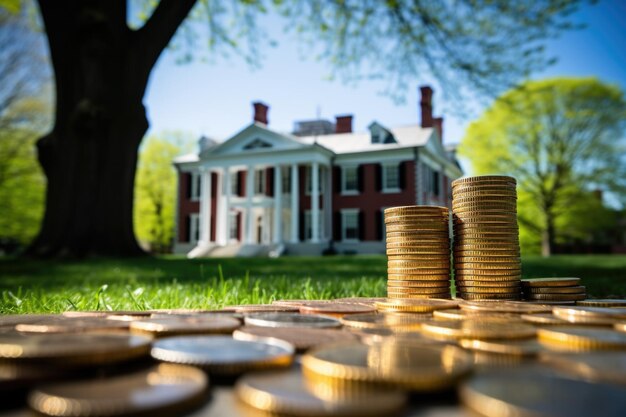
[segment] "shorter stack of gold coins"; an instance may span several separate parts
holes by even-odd
[[[450,256],[449,213],[448,208],[433,206],[405,206],[386,209],[384,213],[386,228],[386,248],[388,259],[388,298],[450,298]]]
[[[492,299],[509,300],[519,300],[521,293],[521,263],[516,208],[516,179],[506,176],[478,176],[452,181],[454,242],[453,251],[457,296],[470,300]]]
[[[586,290],[585,286],[580,285],[580,278],[570,277],[572,278],[542,278],[522,280],[523,299],[531,301],[535,301],[547,304],[572,304],[576,301],[581,301],[586,299]]]

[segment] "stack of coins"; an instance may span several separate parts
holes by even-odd
[[[577,301],[585,300],[586,296],[586,290],[585,286],[580,285],[580,278],[538,278],[536,279],[530,279],[522,280],[522,287],[524,300],[540,302],[546,304],[573,304]]]
[[[385,209],[384,213],[386,228],[386,250],[388,258],[388,298],[450,298],[450,255],[449,212],[447,207],[427,206],[405,206]]]
[[[454,238],[453,247],[454,265],[457,296],[469,300],[497,299],[502,300],[519,300],[521,293],[521,265],[516,207],[516,179],[506,176],[478,176],[452,181]]]

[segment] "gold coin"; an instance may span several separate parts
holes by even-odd
[[[585,290],[586,290],[585,286],[574,286],[570,287],[527,287],[524,291],[531,294],[585,294]]]
[[[322,303],[332,302],[332,300],[310,300],[290,299],[282,300],[275,300],[270,304],[274,305],[294,307],[298,309],[297,311],[299,312],[299,307],[305,305],[312,305],[310,304],[316,305]]]
[[[387,231],[386,236],[387,242],[391,239],[421,240],[437,240],[441,241],[449,238],[449,231],[434,233],[430,235],[417,230],[415,231],[403,231],[391,232]]]
[[[161,364],[141,371],[110,377],[51,385],[37,389],[29,395],[28,401],[31,408],[42,414],[56,416],[111,416],[134,415],[159,415],[165,410],[170,410],[172,414],[181,415],[186,414],[206,401],[208,381],[203,371],[189,366]]]
[[[457,194],[461,194],[467,191],[490,190],[497,190],[516,191],[516,185],[512,183],[504,183],[486,183],[462,184],[458,184],[452,187],[452,191],[453,195]]]
[[[474,312],[504,313],[525,314],[533,314],[548,313],[552,311],[552,307],[547,305],[533,304],[527,302],[513,301],[481,300],[483,301],[464,301],[458,304],[462,310],[466,310]]]
[[[449,294],[449,288],[445,287],[408,287],[388,286],[388,293],[405,294],[425,294],[423,295],[432,294]]]
[[[444,321],[435,321],[423,324],[421,330],[422,333],[428,336],[440,337],[448,339],[460,339],[464,338],[485,340],[496,339],[520,339],[533,338],[536,332],[535,328],[531,325],[518,322],[489,322],[481,321],[480,316],[466,320]]]
[[[587,324],[612,325],[620,321],[626,320],[626,309],[617,308],[595,307],[583,307],[579,306],[573,307],[564,307],[558,306],[553,308],[553,314],[557,317],[572,323]]]
[[[521,266],[519,261],[510,261],[512,262],[488,263],[466,263],[454,262],[455,271],[461,269],[467,270],[465,269],[494,270],[498,269],[507,270],[520,270]]]
[[[385,215],[384,219],[386,223],[411,223],[429,225],[447,225],[449,220],[449,213],[438,215],[431,215],[427,216],[422,214],[412,215]]]
[[[10,333],[0,335],[0,360],[13,363],[51,363],[65,366],[84,365],[107,365],[148,356],[150,351],[150,338],[120,334],[37,334],[29,335]]]
[[[481,211],[477,212],[473,212],[465,213],[461,212],[454,213],[453,218],[454,222],[479,222],[483,221],[488,222],[493,221],[498,222],[502,222],[517,223],[517,215],[514,213],[499,212],[491,213],[485,213]]]
[[[519,257],[520,253],[519,245],[515,244],[479,244],[469,245],[455,244],[453,251],[455,255],[475,257],[495,257],[499,256],[504,257]],[[494,248],[498,247],[501,248],[497,250],[491,249],[483,249],[487,246]]]
[[[293,345],[297,352],[303,352],[309,349],[332,343],[352,341],[356,341],[356,336],[350,333],[328,328],[280,327],[271,327],[245,326],[234,331],[233,338],[237,340],[252,341],[262,341],[268,337],[280,339]]]
[[[440,287],[449,288],[450,284],[449,280],[387,280],[387,285],[390,287],[426,287],[424,288],[433,287]]]
[[[406,248],[427,249],[431,248],[436,249],[450,250],[450,242],[440,242],[442,241],[434,242],[428,242],[410,241],[392,242],[386,241],[386,249],[397,248]]]
[[[379,311],[383,311],[387,312],[392,311],[402,312],[425,313],[432,312],[436,310],[447,309],[453,309],[458,308],[459,303],[455,301],[443,300],[432,300],[390,300],[376,303],[376,307]]]
[[[474,293],[478,294],[482,293],[487,294],[494,294],[498,293],[507,294],[513,294],[517,296],[521,295],[521,289],[517,287],[494,287],[492,286],[488,287],[476,286],[478,287],[468,286],[462,286],[457,283],[456,288],[458,292],[463,293]]]
[[[400,232],[405,233],[419,233],[420,235],[445,236],[449,234],[449,230],[445,228],[426,228],[418,227],[413,224],[405,224],[393,223],[385,226],[386,231],[389,235],[389,233],[396,233]]]
[[[343,390],[343,395],[334,395],[328,399],[328,395],[337,392],[337,387],[317,381],[314,385],[308,383],[300,371],[291,371],[246,375],[238,381],[235,387],[235,393],[240,400],[247,405],[271,415],[286,415],[326,416],[343,415],[366,416],[394,415],[404,406],[407,396],[399,391],[380,389]],[[320,392],[320,386],[324,386],[327,391]]]
[[[484,340],[467,338],[459,340],[459,343],[463,348],[476,351],[498,354],[504,355],[527,356],[534,356],[541,352],[546,351],[545,347],[533,339],[529,340],[525,339],[519,340]]]
[[[514,279],[520,280],[521,276],[521,267],[506,269],[489,269],[469,268],[464,266],[461,268],[455,268],[455,277],[462,279],[477,279],[473,277],[480,277],[479,280],[500,280],[504,281]]]
[[[353,314],[372,313],[376,311],[374,307],[355,303],[333,302],[331,303],[327,303],[316,305],[302,306],[300,309],[300,313],[305,314],[316,314],[327,315],[333,317],[340,318],[348,314]]]
[[[429,255],[445,255],[450,253],[449,248],[386,248],[386,254],[391,256],[408,255],[422,255],[420,254]]]
[[[389,281],[401,281],[405,282],[420,281],[445,281],[450,282],[450,271],[437,274],[389,274],[387,276]]]
[[[494,198],[490,198],[488,199],[484,199],[462,202],[453,199],[452,206],[452,212],[455,213],[467,211],[474,211],[478,212],[483,210],[494,209],[501,210],[504,212],[513,211],[517,210],[517,200],[510,200]]]
[[[263,304],[249,304],[245,305],[233,306],[236,312],[241,313],[271,312],[298,312],[299,308],[291,306],[285,305],[281,305],[273,304],[269,305]]]
[[[550,373],[542,369],[522,367],[515,369],[509,369],[505,372],[480,373],[473,378],[466,380],[460,387],[459,394],[462,404],[474,414],[487,417],[518,416],[554,416],[585,417],[600,414],[607,416],[621,416],[626,408],[626,401],[622,387],[587,382],[579,379],[566,378],[555,373]]]
[[[401,206],[391,207],[384,210],[384,215],[393,215],[416,214],[430,214],[447,213],[449,209],[447,207],[439,206],[412,205],[414,206]]]
[[[520,284],[519,280],[499,281],[472,280],[455,279],[456,286],[465,287],[513,287],[518,289],[520,288]]]
[[[481,235],[497,235],[517,237],[519,236],[519,230],[517,227],[513,227],[506,225],[503,227],[495,224],[475,225],[454,224],[454,228],[453,235],[455,239],[461,237],[471,237],[476,238]]]
[[[433,274],[450,273],[450,263],[445,263],[444,262],[437,264],[431,264],[431,267],[426,266],[422,267],[404,268],[388,267],[387,272],[390,274],[407,274],[409,275],[414,274],[418,275],[427,274]]]
[[[516,184],[517,182],[515,178],[510,176],[502,175],[476,175],[478,176],[473,176],[456,179],[451,182],[452,187],[465,184],[472,184],[486,182],[502,182]]]
[[[517,198],[515,196],[504,193],[496,193],[477,192],[473,193],[466,193],[462,196],[455,196],[453,199],[453,213],[456,207],[460,205],[465,205],[473,203],[475,204],[494,201],[505,202],[512,204],[517,202]]]
[[[302,371],[308,379],[337,381],[344,385],[355,384],[389,385],[417,391],[436,391],[451,388],[471,370],[471,359],[468,354],[458,347],[441,345],[408,343],[397,340],[391,342],[376,343],[370,346],[359,344],[348,344],[323,348],[302,357]]]
[[[538,328],[537,335],[540,341],[552,344],[563,344],[582,349],[626,349],[626,334],[613,330],[586,327],[564,326],[555,326],[547,328]]]
[[[333,302],[352,303],[363,304],[368,306],[375,307],[375,303],[380,301],[384,301],[386,299],[383,297],[345,297],[343,298],[338,298],[331,301]]]
[[[517,255],[502,255],[498,256],[496,255],[482,256],[462,255],[458,255],[454,257],[454,264],[479,263],[503,263],[507,264],[516,263],[521,263],[521,258]]]
[[[588,300],[577,301],[576,305],[586,307],[626,307],[626,299],[590,299]]]
[[[450,300],[451,296],[450,291],[448,291],[440,294],[417,294],[395,293],[388,293],[387,296],[390,299],[415,300],[414,299],[420,300],[431,299],[435,299]]]
[[[443,262],[432,260],[419,261],[407,260],[388,260],[388,268],[411,269],[448,269],[450,264],[449,258]]]
[[[267,338],[257,341],[248,341],[236,340],[229,336],[182,336],[160,339],[153,344],[151,354],[154,359],[164,362],[185,364],[200,367],[215,375],[230,376],[239,375],[248,371],[275,368],[285,368],[291,366],[295,350],[293,345],[282,340],[273,338]]]
[[[515,301],[521,299],[521,294],[499,293],[469,293],[465,292],[457,291],[457,296],[465,300],[502,300]]]
[[[432,320],[432,316],[430,313],[426,314],[412,313],[377,313],[373,314],[360,314],[347,316],[341,319],[344,326],[357,329],[377,329],[381,327],[386,327],[395,329],[400,328],[408,330],[417,330],[421,327],[422,323]]]
[[[393,255],[387,255],[388,262],[415,262],[424,264],[428,264],[434,266],[445,267],[450,264],[450,257],[449,253],[447,254],[415,254]]]
[[[580,278],[534,278],[532,279],[526,279],[522,280],[522,285],[525,287],[562,287],[577,286],[580,282]]]
[[[436,319],[451,320],[466,320],[471,319],[483,321],[515,322],[522,322],[518,314],[495,312],[497,313],[489,312],[476,312],[457,309],[459,310],[438,310],[433,312],[433,317]]]
[[[162,337],[175,335],[194,334],[230,334],[241,325],[240,321],[231,317],[214,317],[208,316],[196,317],[177,317],[154,319],[147,319],[136,321],[130,323],[130,330],[132,334],[149,335],[155,337]]]
[[[15,330],[26,333],[43,333],[48,334],[57,333],[61,334],[78,333],[125,333],[129,327],[129,323],[125,322],[108,320],[104,317],[86,316],[72,317],[68,317],[60,315],[42,317],[35,322],[15,324]]]
[[[567,325],[572,323],[564,320],[557,317],[552,314],[548,313],[543,313],[539,314],[524,314],[520,316],[525,321],[537,325]]]
[[[580,294],[581,293],[575,294],[545,294],[525,293],[524,295],[526,299],[532,300],[549,301],[574,301],[583,300],[587,297],[584,293]]]
[[[626,356],[623,352],[607,351],[602,351],[598,352],[587,352],[582,354],[568,355],[547,352],[542,355],[542,360],[554,367],[569,374],[574,374],[586,380],[597,382],[605,382],[611,384],[626,385]]]

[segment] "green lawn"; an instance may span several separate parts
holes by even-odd
[[[141,259],[103,259],[80,262],[38,261],[11,259],[0,259],[0,313],[47,312],[102,309],[129,310],[167,308],[215,308],[225,305],[249,303],[265,303],[282,298],[331,298],[349,296],[385,296],[386,257],[380,256],[289,257],[277,259],[214,259],[192,260],[173,256]],[[523,260],[524,277],[577,276],[583,278],[589,294],[594,297],[626,297],[626,256],[560,256],[550,258],[528,257]]]

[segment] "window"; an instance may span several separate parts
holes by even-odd
[[[304,214],[304,236],[305,240],[311,240],[313,236],[312,233],[313,228],[312,225],[312,216],[310,210],[306,210]],[[322,217],[323,213],[321,210],[318,219],[318,238],[322,238]]]
[[[280,167],[278,168],[282,170],[282,190],[283,194],[290,194],[291,192],[291,172],[290,167]]]
[[[189,242],[194,243],[198,242],[200,237],[200,217],[198,213],[194,213],[189,215]]]
[[[344,166],[341,168],[342,178],[342,188],[341,186],[342,193],[351,194],[358,193],[358,166]]]
[[[234,172],[230,172],[230,194],[231,196],[235,196],[239,195],[239,173],[240,172],[236,171]]]
[[[194,201],[198,201],[200,199],[201,193],[201,174],[199,173],[191,173],[190,175],[191,179],[190,194],[190,200]]]
[[[400,191],[399,165],[397,162],[392,164],[386,164],[382,166],[382,178],[383,192],[396,192]]]
[[[349,210],[341,210],[342,219],[341,223],[342,227],[342,241],[359,241],[359,213],[358,209],[351,209]]]
[[[238,234],[239,229],[238,218],[239,220],[238,214],[237,212],[231,211],[229,214],[229,240],[238,240],[239,238],[239,232]]]
[[[254,194],[257,195],[265,195],[266,193],[266,170],[264,169],[257,169],[255,170],[254,179],[255,183],[254,190]]]
[[[439,196],[440,192],[440,173],[434,170],[432,171],[431,190],[434,196]]]

